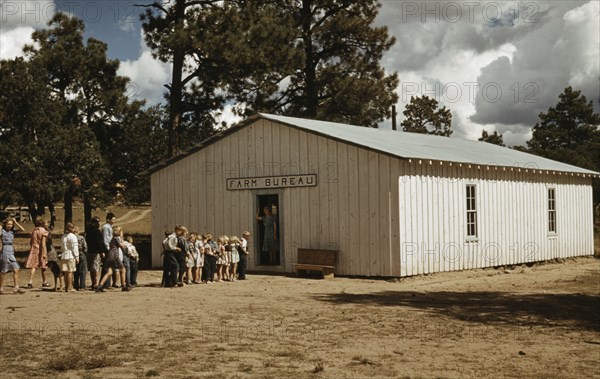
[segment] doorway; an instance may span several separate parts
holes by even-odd
[[[280,238],[281,234],[279,219],[280,215],[279,198],[277,194],[257,195],[257,213],[261,220],[257,220],[258,231],[257,235],[258,239],[257,243],[258,247],[258,265],[264,265],[276,266],[281,264],[280,251]]]

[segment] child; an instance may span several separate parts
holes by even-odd
[[[231,256],[230,269],[229,276],[231,281],[236,281],[236,277],[238,262],[240,261],[240,257],[238,249],[240,242],[239,238],[236,236],[232,236],[230,240],[231,251],[230,252]]]
[[[139,266],[139,255],[136,248],[133,244],[133,239],[131,235],[126,235],[124,243],[126,250],[125,254],[129,257],[130,261],[130,281],[129,286],[133,288],[133,287],[137,286],[137,277]]]
[[[216,282],[221,282],[223,279],[223,272],[225,261],[225,250],[224,246],[225,242],[223,236],[222,236],[217,239],[217,247],[215,255],[216,257],[217,278]]]
[[[193,248],[194,260],[194,266],[192,270],[193,272],[193,283],[198,284],[201,282],[201,272],[204,265],[204,251],[203,242],[200,235],[194,231],[193,233],[195,240]]]
[[[176,251],[175,257],[177,260],[179,267],[177,282],[177,287],[184,287],[183,277],[187,269],[187,265],[186,261],[188,253],[188,245],[186,237],[188,233],[186,226],[180,226],[180,233],[177,238],[177,246],[180,250]]]
[[[46,242],[47,245],[46,248],[48,255],[48,267],[51,271],[54,277],[54,291],[60,291],[62,287],[63,278],[61,270],[59,264],[59,255],[53,245],[53,228],[51,225],[48,229],[49,233]]]
[[[122,241],[123,233],[121,227],[113,227],[113,237],[109,244],[110,249],[106,258],[105,263],[107,272],[102,278],[96,291],[97,292],[104,292],[104,285],[114,272],[118,272],[120,277],[122,291],[129,291],[132,289],[126,285],[126,272],[123,263],[120,258],[120,255],[125,248],[125,246]]]
[[[88,252],[87,256],[88,264],[88,270],[90,273],[92,289],[93,291],[97,288],[102,275],[101,264],[102,261],[108,252],[108,250],[104,243],[102,232],[100,230],[100,219],[97,217],[93,217],[88,225],[85,235]]]
[[[239,280],[245,280],[246,278],[247,259],[249,254],[248,245],[248,240],[251,234],[247,231],[244,231],[242,235],[242,239],[240,244],[238,246],[238,250],[240,254],[239,271]]]
[[[214,280],[214,275],[217,256],[216,255],[218,251],[218,246],[215,242],[211,233],[207,233],[204,237],[206,239],[206,243],[204,245],[205,252],[204,256],[205,260],[203,269],[202,273],[203,277],[202,281],[208,283],[212,283]]]
[[[21,232],[26,230],[13,218],[4,220],[2,226],[1,231],[0,248],[2,253],[0,263],[0,294],[4,293],[3,287],[4,277],[7,272],[13,271],[13,282],[14,284],[13,293],[18,294],[24,293],[24,291],[19,288],[19,271],[20,267],[16,259],[13,246],[14,240],[14,234],[13,227],[16,226]]]
[[[60,264],[61,270],[63,274],[65,285],[65,292],[74,292],[73,285],[74,273],[76,270],[76,266],[79,262],[79,247],[77,238],[74,233],[75,229],[75,225],[71,223],[66,223],[65,230],[62,239],[62,244]]]
[[[84,237],[80,233],[79,227],[75,227],[74,232],[78,242],[79,254],[79,262],[77,263],[74,282],[74,286],[76,291],[85,290],[86,288],[87,262],[87,251],[88,253],[87,243]]]
[[[223,242],[223,251],[224,249],[223,259],[224,263],[223,264],[223,280],[228,281],[230,281],[229,272],[229,268],[231,261],[231,247],[230,240],[228,236],[222,236]]]
[[[196,240],[195,233],[191,232],[189,236],[187,241],[186,258],[186,266],[185,283],[189,285],[193,284],[192,279],[192,271],[195,266],[195,256],[194,258],[195,250],[195,244]]]
[[[46,221],[41,217],[39,216],[35,218],[35,227],[31,235],[30,245],[31,247],[29,255],[26,263],[26,267],[31,269],[29,278],[28,287],[29,289],[33,288],[33,278],[37,268],[41,269],[42,282],[42,287],[47,287],[51,286],[47,282],[46,277],[47,259],[46,242],[48,235]]]

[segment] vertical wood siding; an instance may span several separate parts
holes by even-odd
[[[592,198],[590,180],[566,175],[559,176],[519,171],[434,162],[411,162],[266,120],[257,120],[208,146],[152,174],[152,228],[153,266],[160,267],[161,242],[165,231],[180,223],[201,233],[209,231],[216,235],[240,235],[245,230],[255,233],[256,195],[273,193],[279,194],[282,259],[282,266],[258,266],[254,236],[251,242],[250,269],[292,272],[299,247],[340,250],[337,273],[343,275],[379,276],[404,276],[520,263],[593,253]],[[227,191],[224,186],[228,178],[286,175],[317,174],[318,186],[267,190],[247,190]],[[477,193],[478,241],[466,241],[465,184],[475,184]],[[547,190],[549,186],[556,188],[557,234],[547,234]]]
[[[299,247],[341,250],[337,270],[342,275],[400,276],[400,253],[397,179],[403,166],[399,159],[394,158],[266,120],[259,120],[152,175],[153,253],[153,266],[160,266],[161,243],[165,230],[171,230],[177,223],[202,233],[210,231],[215,235],[240,235],[245,229],[255,233],[256,195],[274,193],[279,194],[282,255],[282,267],[257,266],[256,248],[250,256],[248,268],[292,272]],[[225,184],[226,178],[286,175],[292,174],[317,174],[318,186],[269,190],[252,190],[226,191]]]
[[[593,234],[591,184],[590,180],[566,175],[557,176],[509,169],[481,168],[445,164],[441,165],[422,163],[406,164],[406,175],[399,177],[401,268],[401,276],[407,276],[447,271],[498,266],[593,254]],[[477,239],[467,238],[466,219],[466,184],[476,185]],[[557,233],[548,233],[548,188],[556,188]]]

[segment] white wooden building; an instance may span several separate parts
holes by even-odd
[[[253,234],[249,270],[292,272],[298,247],[340,250],[336,273],[340,275],[380,276],[403,276],[504,265],[593,254],[593,209],[591,179],[599,173],[487,143],[263,114],[258,114],[203,142],[193,149],[149,170],[152,190],[152,264],[157,267],[161,265],[161,242],[165,231],[182,224],[201,233],[210,231],[215,235],[239,235],[246,229]],[[269,261],[262,251],[262,224],[255,219],[257,211],[268,205],[277,215],[279,250],[275,261]]]

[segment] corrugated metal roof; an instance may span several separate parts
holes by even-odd
[[[329,137],[402,158],[463,163],[467,164],[525,168],[529,169],[595,175],[600,175],[600,173],[508,148],[484,142],[414,133],[402,132],[385,129],[377,129],[330,122],[281,116],[261,113],[258,116],[266,119],[320,134]]]
[[[162,162],[137,175],[142,176],[149,175],[166,167],[194,153],[261,118],[273,121],[362,147],[406,159],[429,160],[467,164],[517,168],[600,176],[600,173],[504,147],[488,143],[457,138],[452,138],[366,127],[330,122],[259,113],[203,141],[189,150]]]

